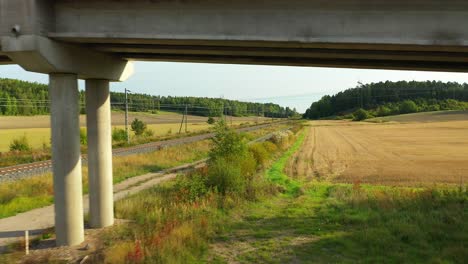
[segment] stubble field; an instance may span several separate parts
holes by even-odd
[[[357,183],[363,183],[405,186],[443,184],[456,184],[465,183],[468,172],[468,121],[456,121],[423,123],[419,122],[409,123],[383,123],[379,124],[362,122],[336,121],[310,121],[306,129],[310,130],[301,148],[290,160],[285,172],[291,176],[329,180],[334,182]]]
[[[41,116],[0,116],[0,152],[8,151],[11,141],[22,136],[26,136],[32,147],[36,149],[44,145],[50,145],[50,116],[45,115]],[[149,129],[153,130],[155,136],[159,136],[178,132],[180,128],[180,123],[182,118],[181,114],[169,112],[160,112],[157,114],[129,112],[129,124],[136,118],[146,123]],[[210,125],[207,124],[207,117],[189,115],[187,119],[188,127],[188,132],[197,132],[209,129]],[[237,125],[248,122],[252,124],[259,122],[269,121],[270,119],[262,117],[226,117],[229,124]],[[118,128],[124,128],[125,120],[124,112],[112,112],[112,126]],[[80,115],[80,127],[86,128],[86,115]],[[182,130],[185,131],[185,126]]]

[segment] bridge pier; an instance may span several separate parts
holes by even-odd
[[[56,241],[57,246],[79,245],[84,239],[83,207],[82,190],[82,177],[80,147],[79,124],[79,103],[78,80],[76,74],[60,73],[51,73],[49,76],[49,90],[51,118],[52,146],[52,164],[53,168],[55,221]]]
[[[113,202],[112,152],[111,119],[109,80],[89,79],[86,82],[86,106],[88,146],[89,203],[90,213],[90,225],[94,228],[100,228],[112,225],[114,221]]]

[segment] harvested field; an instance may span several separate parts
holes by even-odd
[[[36,149],[41,148],[43,144],[50,145],[50,116],[44,115],[42,116],[0,116],[0,152],[7,151],[12,140],[21,136],[26,136],[31,146]],[[169,112],[161,112],[157,114],[129,112],[129,124],[136,118],[137,118],[148,124],[148,128],[153,130],[155,136],[159,136],[179,132],[180,124],[182,118],[181,114]],[[208,129],[211,126],[207,124],[207,117],[189,115],[187,119],[188,123],[188,131],[192,132],[196,132]],[[270,118],[258,117],[232,117],[232,125],[237,125],[248,122],[252,124],[256,122],[270,121]],[[112,112],[112,127],[124,128],[125,120],[124,112]],[[86,115],[80,115],[80,127],[86,127]],[[230,123],[231,117],[227,117],[228,122]]]
[[[403,122],[433,122],[456,121],[461,121],[468,120],[468,111],[436,111],[432,112],[426,112],[406,114],[391,116],[373,118],[368,121],[375,122],[386,122],[393,121],[402,123]]]
[[[331,180],[335,182],[383,184],[388,185],[429,185],[442,183],[455,184],[466,183],[468,175],[468,121],[460,121],[400,124],[396,123],[389,123],[377,124],[361,122],[333,121],[309,121],[308,133],[304,143],[300,150],[292,157],[286,169],[289,176],[304,176],[310,179],[315,178]]]
[[[50,115],[42,115],[40,116],[0,116],[0,129],[17,129],[40,128],[50,128]],[[129,122],[136,118],[137,118],[148,124],[168,124],[181,123],[182,115],[178,113],[168,112],[161,112],[156,114],[133,112],[129,112]],[[111,119],[113,126],[125,125],[125,117],[124,112],[114,112],[113,110]],[[206,123],[208,117],[188,115],[187,119],[189,123]],[[253,122],[257,121],[257,117],[232,117],[233,122]],[[80,126],[86,126],[86,115],[80,115]],[[270,118],[258,117],[259,122],[267,120]]]

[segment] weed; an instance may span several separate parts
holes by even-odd
[[[9,147],[10,151],[28,152],[32,150],[32,149],[26,136],[24,135],[20,137],[15,139],[11,142]]]

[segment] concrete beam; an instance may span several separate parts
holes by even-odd
[[[100,52],[68,44],[60,43],[47,38],[36,35],[21,35],[17,37],[3,37],[1,40],[1,52],[6,55],[13,61],[18,64],[26,70],[41,73],[72,72],[77,74],[79,78],[88,79],[106,79],[114,81],[122,81],[127,79],[133,72],[133,67],[132,63],[114,56]]]
[[[111,123],[111,114],[109,84],[108,80],[87,79],[86,82],[86,109],[88,145],[89,204],[90,212],[90,225],[94,228],[100,228],[112,225],[114,221],[113,204],[113,188],[112,165],[112,146]]]
[[[54,199],[56,242],[57,246],[70,246],[80,244],[84,239],[83,205],[82,196],[82,179],[79,130],[79,97],[77,76],[74,74],[54,74],[49,74],[49,96],[51,103],[52,160],[54,184]]]
[[[275,0],[264,1],[248,0],[224,1],[211,0],[195,1],[150,1],[146,0],[126,1],[98,0],[94,1],[58,1],[55,5],[56,15],[54,36],[62,36],[106,39],[177,40],[185,41],[196,40],[286,42],[309,43],[349,43],[423,45],[445,45],[468,46],[468,30],[465,26],[468,20],[468,2],[462,1],[419,0],[415,1],[399,0]]]
[[[14,26],[19,26],[21,34],[33,34],[45,36],[55,28],[55,15],[54,0],[0,0],[0,36],[15,36],[15,34],[12,30]]]
[[[454,71],[467,71],[468,51],[468,2],[460,0],[445,2],[438,0],[269,0],[244,0],[228,1],[206,0],[199,1],[101,0],[90,1],[50,0],[39,1],[29,0],[0,0],[0,36],[14,38],[5,40],[14,47],[23,45],[10,30],[12,24],[16,23],[24,29],[19,35],[45,36],[59,42],[59,47],[67,43],[80,50],[72,53],[68,47],[64,55],[55,45],[47,45],[59,56],[50,56],[51,52],[24,49],[22,55],[7,54],[13,61],[32,71],[46,72],[50,71],[77,72],[81,78],[91,78],[117,80],[115,70],[105,68],[115,64],[105,60],[107,53],[119,58],[133,60],[233,63],[304,66]],[[89,58],[99,54],[91,64],[79,63],[73,67],[62,62],[58,64],[54,57],[65,58]]]

